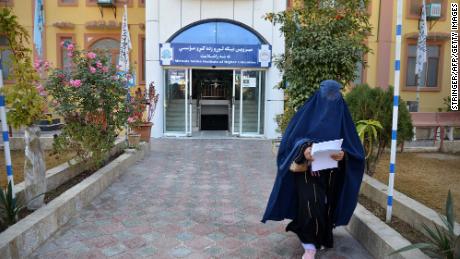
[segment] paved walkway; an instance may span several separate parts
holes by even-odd
[[[283,231],[287,222],[268,222],[264,225],[260,222],[275,176],[275,160],[271,150],[271,142],[260,140],[172,140],[154,140],[151,155],[131,168],[35,252],[31,258],[139,258],[143,257],[154,258],[300,258],[303,251],[297,238],[293,233]],[[372,258],[344,229],[337,229],[335,249],[320,253],[320,258]]]

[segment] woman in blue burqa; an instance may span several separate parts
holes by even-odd
[[[286,219],[293,219],[286,227],[286,231],[292,231],[297,234],[306,252],[302,258],[314,258],[317,249],[333,247],[333,241],[332,228],[342,225],[347,225],[357,204],[358,194],[364,171],[364,151],[347,106],[340,91],[342,86],[334,80],[326,80],[321,83],[320,87],[295,114],[287,126],[280,145],[277,158],[278,173],[262,220],[263,224],[268,220],[280,221]],[[313,143],[343,139],[342,150],[331,154],[331,158],[337,161],[338,167],[311,172],[311,164],[314,159],[311,153]]]

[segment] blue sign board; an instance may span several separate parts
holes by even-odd
[[[164,66],[176,66],[199,67],[271,67],[271,45],[244,45],[222,44],[196,44],[174,43],[166,43],[164,44],[160,44],[160,63]]]

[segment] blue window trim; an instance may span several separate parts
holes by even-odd
[[[177,37],[184,32],[196,26],[203,24],[210,23],[214,23],[218,22],[223,23],[227,23],[235,25],[253,34],[260,41],[259,44],[269,44],[267,40],[259,33],[252,28],[245,24],[240,22],[229,19],[207,19],[205,20],[201,20],[190,24],[182,28],[171,36],[167,41],[169,43],[173,42],[176,37]],[[188,43],[186,42],[180,42],[183,43]]]

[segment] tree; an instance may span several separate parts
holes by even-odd
[[[45,100],[43,96],[45,93],[39,81],[39,77],[33,66],[32,59],[32,51],[24,45],[29,42],[29,36],[26,29],[18,23],[17,18],[7,7],[0,10],[0,35],[4,35],[8,42],[8,46],[12,53],[11,57],[13,74],[15,83],[7,86],[3,89],[6,99],[6,104],[9,110],[7,114],[8,122],[15,128],[25,127],[25,164],[24,168],[25,190],[26,201],[30,201],[36,196],[46,192],[46,171],[45,162],[43,158],[43,151],[40,144],[40,128],[34,124],[42,117],[45,106]],[[28,209],[37,209],[44,204],[44,196],[40,196],[41,197],[27,204]]]
[[[283,74],[283,81],[278,85],[279,89],[284,89],[286,96],[285,116],[281,116],[278,120],[284,132],[283,126],[291,119],[292,109],[297,110],[319,87],[321,80],[332,79],[346,85],[356,79],[356,65],[360,63],[366,65],[362,57],[371,50],[364,44],[371,31],[367,10],[368,0],[359,1],[353,0],[318,1],[314,0],[303,0],[300,5],[296,5],[291,9],[277,13],[270,13],[266,15],[266,19],[281,26],[281,31],[285,37],[286,45],[285,53],[275,59],[275,64]]]

